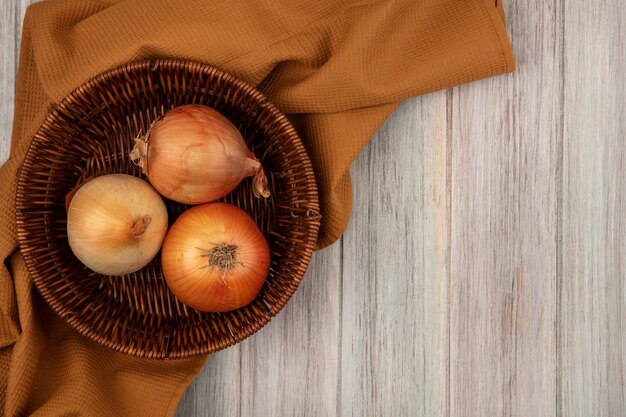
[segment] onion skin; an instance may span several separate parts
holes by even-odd
[[[269,246],[255,222],[242,210],[232,205],[224,203],[211,203],[194,207],[184,212],[171,227],[164,241],[161,254],[163,274],[170,289],[181,302],[200,311],[209,312],[228,312],[245,306],[253,301],[262,288],[269,272],[270,258]],[[224,254],[231,262],[222,263],[220,258],[216,259],[218,254]]]
[[[214,201],[228,194],[246,177],[254,175],[253,189],[256,196],[270,197],[266,178],[260,163],[248,148],[238,129],[225,117],[217,111],[209,107],[197,105],[184,105],[171,110],[152,124],[145,138],[136,138],[136,145],[130,155],[132,160],[141,166],[154,188],[165,197],[178,202],[188,204],[199,204]]]
[[[81,185],[68,200],[67,225],[68,241],[73,253],[82,263],[95,272],[106,275],[119,276],[135,272],[145,266],[156,256],[165,237],[168,225],[168,215],[164,202],[157,192],[146,182],[133,176],[121,174],[112,174],[94,178]]]

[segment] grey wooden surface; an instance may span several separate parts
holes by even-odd
[[[502,416],[616,417],[626,415],[626,60],[626,3],[622,0],[591,2],[580,0],[506,0],[508,23],[518,63],[517,72],[407,101],[392,115],[353,165],[354,209],[350,226],[340,242],[315,254],[304,283],[283,312],[261,331],[239,345],[211,356],[205,369],[185,393],[176,416],[443,416],[447,417]],[[8,158],[20,27],[28,0],[0,0],[0,161]]]

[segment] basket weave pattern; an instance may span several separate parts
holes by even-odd
[[[96,342],[116,350],[138,356],[154,358],[181,358],[214,352],[239,342],[258,330],[280,311],[298,287],[315,247],[320,221],[318,196],[313,169],[302,142],[289,122],[260,92],[220,70],[202,64],[172,60],[157,60],[126,65],[97,76],[74,91],[50,114],[34,137],[19,174],[16,201],[18,238],[22,254],[36,286],[53,310],[78,331]],[[94,273],[81,264],[70,250],[66,232],[65,196],[75,187],[87,179],[104,174],[123,173],[143,177],[140,168],[134,165],[128,156],[135,137],[148,129],[151,123],[170,109],[183,104],[203,104],[217,109],[239,128],[249,147],[261,162],[268,177],[271,196],[268,200],[253,198],[250,177],[223,200],[241,207],[255,220],[269,243],[271,252],[270,272],[262,291],[250,306],[228,313],[201,313],[178,302],[168,288],[162,276],[159,255],[141,271],[121,277],[111,277]],[[189,206],[166,200],[171,223]]]

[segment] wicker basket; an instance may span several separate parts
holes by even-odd
[[[52,309],[83,335],[110,348],[137,356],[155,358],[181,358],[214,352],[239,342],[257,331],[279,312],[296,290],[304,274],[315,246],[320,222],[318,195],[313,169],[302,142],[289,122],[260,92],[220,70],[202,64],[172,60],[158,60],[131,64],[101,74],[75,90],[49,115],[33,138],[19,175],[16,200],[18,237],[21,251],[36,286]],[[173,107],[191,103],[208,105],[220,111],[240,129],[249,147],[260,160],[269,178],[271,196],[268,200],[252,198],[250,179],[246,180],[223,200],[237,205],[253,217],[269,242],[271,250],[271,267],[266,283],[254,302],[244,308],[228,313],[201,313],[178,302],[162,279],[159,255],[143,270],[121,277],[98,275],[80,263],[70,250],[66,233],[65,196],[78,184],[91,177],[112,173],[125,173],[142,177],[140,170],[127,157],[133,140],[141,130],[145,132],[152,121]],[[171,222],[189,206],[166,200]]]

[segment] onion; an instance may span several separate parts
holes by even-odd
[[[225,117],[215,110],[205,106],[195,105],[184,105],[171,110],[162,118],[155,121],[145,136],[135,139],[136,144],[130,155],[131,159],[140,166],[154,188],[165,197],[178,202],[189,204],[199,204],[217,200],[230,192],[246,177],[254,175],[253,190],[255,196],[269,197],[266,177],[260,163],[247,147],[239,130]]]
[[[261,289],[269,271],[270,258],[269,247],[267,242],[253,220],[242,210],[232,205],[224,203],[212,203],[194,207],[182,213],[172,226],[165,239],[162,249],[162,267],[164,276],[169,287],[175,296],[183,303],[198,310],[208,312],[224,312],[243,307],[252,302]]]
[[[168,215],[164,202],[157,192],[146,182],[133,176],[121,174],[112,174],[94,178],[83,184],[74,194],[69,196],[67,219],[67,231],[70,248],[78,259],[89,268],[98,273],[117,276],[132,273],[142,268],[150,262],[158,252],[166,234],[168,225]]]

